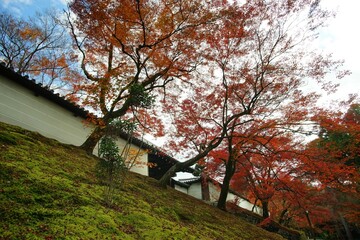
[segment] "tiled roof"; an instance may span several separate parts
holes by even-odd
[[[85,118],[87,118],[90,113],[86,110],[75,104],[67,100],[62,96],[47,88],[43,87],[43,84],[37,83],[34,79],[30,79],[26,76],[23,76],[9,68],[5,67],[5,65],[2,61],[0,64],[0,71],[1,75],[2,75],[21,85],[32,91],[37,95],[42,96],[47,99],[63,107],[78,116]]]
[[[176,180],[179,182],[191,184],[192,183],[200,182],[201,178],[199,177],[192,177],[194,178],[180,179]]]

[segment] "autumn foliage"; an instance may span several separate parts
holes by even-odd
[[[214,7],[218,2],[208,3],[197,1],[132,1],[128,0],[115,2],[110,0],[102,1],[87,0],[83,1],[74,0],[70,4],[70,10],[68,14],[68,22],[76,48],[81,54],[81,67],[86,79],[77,86],[75,96],[85,105],[92,108],[99,113],[100,118],[98,124],[103,126],[96,129],[82,146],[90,152],[104,132],[103,128],[113,119],[117,118],[142,120],[142,124],[148,126],[148,123],[153,123],[152,127],[161,131],[161,122],[156,120],[145,109],[150,107],[152,101],[147,101],[146,105],[142,100],[154,98],[158,89],[165,89],[168,84],[176,80],[183,81],[193,81],[189,75],[196,67],[201,60],[202,43],[205,36],[209,34],[211,24],[218,16],[218,10]],[[131,91],[136,89],[141,91]]]
[[[319,108],[317,104],[321,90],[331,94],[337,87],[326,80],[326,75],[332,71],[340,78],[348,73],[340,69],[342,61],[337,60],[313,47],[319,30],[333,14],[322,9],[318,0],[239,1],[151,0],[98,1],[94,0],[72,0],[66,13],[68,27],[79,58],[82,77],[73,83],[73,91],[70,97],[99,115],[88,119],[97,126],[82,146],[89,153],[109,129],[113,120],[129,121],[157,137],[166,135],[168,149],[188,159],[173,166],[159,182],[165,186],[176,172],[198,163],[209,177],[223,181],[218,207],[225,210],[227,194],[230,188],[242,193],[262,207],[264,218],[271,217],[281,223],[298,227],[308,227],[311,233],[316,234],[316,226],[326,226],[328,219],[339,220],[355,224],[359,219],[359,154],[360,150],[359,105],[352,105],[346,114],[333,112]],[[19,38],[31,43],[43,35],[41,30],[25,24],[22,29],[18,30]],[[67,67],[69,63],[66,55],[60,55],[54,60],[42,56],[37,59],[37,67],[55,65],[62,69]],[[315,133],[319,137],[310,143],[307,136]],[[29,68],[36,73],[37,69]]]
[[[270,212],[271,218],[282,224],[298,228],[307,229],[310,235],[326,232],[333,234],[338,234],[339,238],[351,235],[351,231],[355,231],[359,220],[359,168],[358,159],[359,155],[358,144],[359,125],[358,118],[358,103],[350,106],[346,113],[331,113],[327,111],[325,115],[315,117],[319,124],[319,138],[307,144],[303,141],[295,141],[295,137],[274,134],[274,130],[267,130],[265,136],[258,136],[254,139],[249,138],[240,145],[233,144],[233,158],[229,158],[229,151],[225,150],[213,151],[205,164],[207,171],[215,177],[225,176],[228,168],[228,161],[233,161],[235,167],[233,169],[234,173],[230,184],[232,189],[245,195],[254,202],[258,202],[263,208],[265,217],[269,217],[266,211]]]
[[[317,132],[317,119],[326,112],[316,105],[321,89],[331,94],[337,88],[325,79],[327,73],[337,70],[342,61],[335,61],[328,55],[324,55],[308,46],[316,37],[316,32],[324,23],[330,13],[323,11],[317,1],[271,1],[266,3],[262,2],[253,2],[240,5],[227,5],[226,13],[216,26],[223,31],[216,31],[204,41],[203,63],[197,72],[192,73],[198,84],[183,85],[167,90],[163,113],[169,115],[174,128],[167,129],[174,139],[168,146],[172,149],[186,153],[187,161],[176,165],[160,181],[165,185],[174,172],[197,163],[205,167],[207,174],[217,179],[222,179],[222,190],[217,207],[224,209],[229,186],[248,193],[249,198],[260,203],[264,210],[264,217],[269,216],[269,212],[283,222],[288,221],[302,222],[299,226],[309,226],[310,231],[315,231],[314,226],[323,222],[333,215],[329,206],[332,202],[321,204],[333,193],[325,192],[331,189],[355,189],[353,184],[356,173],[353,167],[346,165],[345,158],[335,163],[319,157],[319,153],[329,155],[318,148],[314,149],[307,142],[306,137]],[[315,86],[312,92],[304,87],[310,82]],[[338,71],[338,77],[343,76],[346,72]],[[328,116],[335,114],[328,112]]]
[[[227,12],[218,24],[218,30],[205,40],[204,46],[208,46],[202,53],[205,60],[196,77],[198,84],[189,86],[185,85],[178,89],[174,88],[167,92],[164,113],[170,114],[176,129],[173,134],[175,140],[168,145],[176,150],[193,149],[192,155],[187,163],[180,163],[181,167],[190,166],[202,158],[212,150],[219,146],[224,149],[233,145],[229,141],[238,142],[237,138],[245,139],[256,135],[264,129],[273,128],[282,129],[284,134],[292,132],[304,132],[304,124],[312,118],[317,112],[316,101],[319,97],[317,93],[304,91],[305,85],[309,78],[321,89],[326,86],[326,90],[332,91],[333,89],[324,78],[326,73],[337,68],[341,63],[310,49],[307,44],[316,38],[316,30],[326,19],[329,13],[322,11],[316,2],[308,1],[273,1],[268,3],[258,2],[228,5]],[[170,174],[162,178],[162,183],[166,183]],[[170,170],[175,171],[177,166]]]

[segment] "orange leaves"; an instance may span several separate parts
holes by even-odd
[[[360,151],[359,147],[360,137],[359,139],[360,131],[360,125],[358,120],[359,116],[358,108],[358,104],[351,105],[346,114],[340,115],[327,116],[319,117],[318,119],[321,130],[320,131],[319,138],[310,145],[309,146],[309,151],[313,150],[313,153],[316,159],[320,159],[324,161],[328,164],[333,164],[331,173],[339,175],[334,181],[341,184],[347,181],[352,182],[351,177],[357,175],[356,170],[352,166],[359,168],[358,160]],[[325,155],[327,159],[323,159]]]
[[[125,164],[129,170],[130,169],[133,167],[144,168],[148,166],[148,163],[143,159],[143,155],[147,153],[146,152],[142,150],[134,148],[129,146],[127,151],[125,152],[125,156],[123,156],[125,159]]]
[[[149,163],[151,162],[147,163],[147,166],[150,168],[156,168],[157,166],[157,164],[155,163]]]
[[[29,26],[23,27],[25,28],[20,29],[19,34],[22,39],[27,40],[34,41],[41,37],[42,35],[42,31],[36,28],[32,28]]]
[[[25,74],[31,77],[36,77],[36,80],[45,86],[52,89],[58,89],[65,94],[69,92],[74,78],[81,78],[74,66],[77,62],[77,58],[72,50],[68,37],[64,28],[58,20],[56,14],[47,12],[48,13],[37,14],[35,18],[26,20],[21,19],[17,19],[10,15],[2,13],[0,16],[0,43],[0,52],[5,54],[0,56],[8,65],[21,74]]]
[[[56,65],[62,68],[66,68],[68,65],[66,56],[63,54],[62,53],[61,57],[60,57],[56,60],[56,62],[57,60]]]
[[[197,32],[205,32],[204,27],[213,16],[206,7],[212,4],[190,0],[182,1],[136,1],[128,0],[116,2],[110,0],[100,1],[89,0],[81,1],[75,0],[69,6],[75,15],[75,20],[68,17],[69,22],[73,28],[72,34],[76,45],[82,54],[82,69],[88,80],[80,90],[87,95],[83,102],[97,110],[101,110],[103,115],[108,114],[112,118],[122,117],[126,114],[139,114],[135,117],[145,125],[151,125],[153,130],[157,130],[157,135],[162,135],[163,131],[159,120],[155,120],[155,116],[150,117],[149,114],[143,114],[140,109],[131,109],[128,99],[132,97],[129,91],[133,85],[141,85],[147,93],[155,92],[159,88],[163,88],[174,79],[187,79],[200,59],[195,53],[200,47],[201,43]]]
[[[326,208],[331,209],[336,214],[332,216],[334,220],[338,218],[338,214],[344,215],[347,221],[352,221],[353,217],[356,219],[359,214],[357,204],[353,204],[359,201],[358,189],[358,185],[360,177],[359,170],[359,140],[360,126],[357,120],[359,114],[357,113],[358,103],[349,107],[347,113],[335,112],[325,112],[316,117],[320,127],[319,138],[309,143],[300,166],[304,176],[313,180],[320,191],[317,193],[318,197],[322,195],[324,191],[330,193],[331,201],[327,199],[322,203]],[[314,216],[320,219],[321,221],[321,216]],[[353,213],[348,215],[349,211]]]
[[[51,63],[52,64],[51,60],[46,57],[42,57],[39,61],[38,63],[41,69],[42,68],[46,68],[50,67]]]

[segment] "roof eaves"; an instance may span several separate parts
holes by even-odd
[[[172,185],[177,185],[181,187],[188,188],[192,185],[187,183],[186,183],[173,179],[172,180]]]
[[[178,182],[186,183],[189,184],[196,183],[201,181],[201,178],[199,177],[195,177],[193,178],[183,179],[179,179]]]
[[[0,67],[0,74],[10,79],[14,82],[34,92],[35,95],[43,97],[59,105],[73,113],[75,116],[79,116],[86,119],[91,113],[75,104],[67,100],[63,97],[49,89],[45,87],[41,84],[34,81],[36,80],[31,80],[27,77],[20,74],[6,67],[2,61]]]

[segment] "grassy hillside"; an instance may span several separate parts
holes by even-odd
[[[105,205],[102,200],[103,186],[99,183],[94,170],[98,159],[89,155],[74,146],[66,145],[20,128],[0,123],[0,239],[283,239],[278,235],[269,233],[234,216],[218,210],[193,198],[171,189],[166,190],[158,187],[155,179],[128,172],[125,185],[119,189],[114,198],[115,204],[110,208]]]

